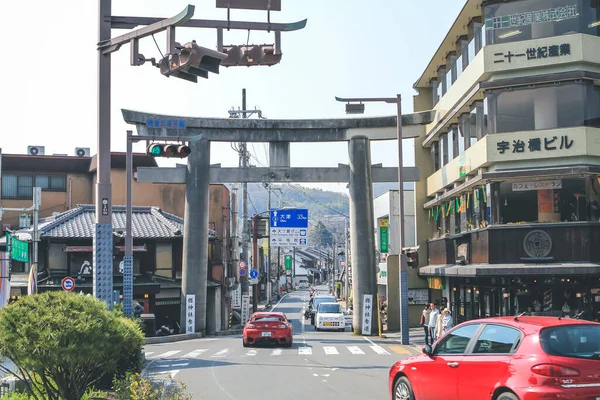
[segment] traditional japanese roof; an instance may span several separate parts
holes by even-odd
[[[39,224],[40,237],[67,239],[92,239],[95,226],[95,205],[78,205],[77,207],[51,218],[46,219]],[[141,206],[133,206],[132,211],[132,234],[135,239],[157,239],[183,237],[183,218],[166,212],[157,207]],[[126,218],[126,206],[113,206],[112,221],[114,234],[121,237],[125,236]],[[32,228],[17,231],[17,236],[23,240],[30,240]],[[209,229],[209,237],[215,237],[215,232]]]

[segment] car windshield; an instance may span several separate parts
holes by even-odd
[[[542,348],[548,355],[584,359],[600,360],[600,325],[585,325],[569,325],[552,327],[544,329],[540,332],[540,340]]]
[[[322,304],[319,308],[319,312],[324,313],[340,313],[342,312],[339,304]]]
[[[315,309],[315,311],[320,303],[329,302],[333,302],[336,300],[332,297],[328,298],[314,298],[313,309]]]
[[[278,322],[282,321],[282,319],[277,317],[256,317],[251,321],[256,322]]]

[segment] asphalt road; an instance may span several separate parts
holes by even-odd
[[[387,383],[389,369],[395,361],[410,356],[413,350],[400,345],[396,342],[372,337],[353,336],[348,323],[346,332],[316,332],[310,322],[303,319],[302,310],[308,303],[308,291],[296,291],[284,297],[274,310],[284,312],[292,322],[294,329],[294,343],[292,348],[271,347],[243,348],[241,335],[215,338],[206,338],[172,343],[149,345],[145,348],[147,358],[152,361],[147,371],[150,376],[161,377],[169,374],[176,380],[185,383],[188,392],[196,399],[227,400],[301,399],[322,400],[355,399],[360,400],[389,399]]]

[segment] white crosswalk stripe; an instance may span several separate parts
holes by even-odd
[[[195,358],[207,351],[209,349],[198,349],[181,356],[184,358]]]
[[[282,354],[283,350],[281,349],[275,349],[271,352],[271,356],[278,356]]]
[[[323,348],[325,352],[325,354],[329,355],[338,354],[340,354],[339,353],[336,348],[337,347],[331,346],[324,346]]]
[[[361,347],[355,346],[346,346],[347,348],[352,354],[357,355],[362,355],[366,354],[359,348]]]
[[[183,350],[174,350],[172,351],[168,351],[164,353],[153,357],[154,358],[167,358],[172,356],[181,352]]]
[[[378,354],[383,355],[387,355],[391,354],[382,347],[378,345],[373,345],[369,347],[373,350]]]
[[[257,350],[248,350],[246,354],[243,355],[245,356],[255,356],[257,354]]]
[[[155,352],[145,352],[145,356],[148,357],[153,354],[155,354]]]
[[[298,355],[311,355],[312,353],[312,348],[308,347],[301,347],[299,348],[298,349]]]
[[[210,357],[225,357],[229,351],[229,349],[222,349]]]

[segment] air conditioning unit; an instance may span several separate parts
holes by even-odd
[[[89,157],[90,155],[90,148],[77,147],[76,149],[75,147],[75,155],[78,157]]]
[[[45,153],[45,147],[43,146],[28,146],[27,149],[27,153],[30,155],[36,156],[37,155],[44,155]]]

